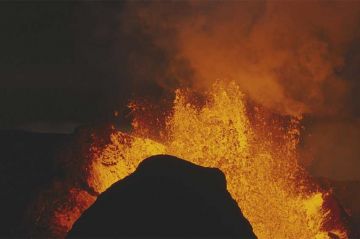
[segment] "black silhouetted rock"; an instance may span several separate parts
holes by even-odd
[[[138,237],[142,238],[157,237],[169,238],[170,237],[183,238],[187,237],[202,238],[238,238],[247,239],[256,238],[249,223],[243,215],[235,202],[226,189],[226,182],[223,174],[219,169],[204,168],[171,156],[160,155],[151,157],[143,161],[134,173],[124,179],[119,181],[98,197],[97,201],[79,218],[68,235],[69,238],[101,238],[108,237],[125,238]]]

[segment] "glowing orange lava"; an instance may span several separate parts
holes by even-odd
[[[306,174],[299,165],[296,150],[297,140],[299,133],[297,119],[292,119],[286,127],[275,121],[269,124],[266,119],[262,118],[262,114],[254,110],[255,123],[250,123],[243,95],[235,83],[225,84],[216,83],[207,95],[206,104],[200,107],[190,103],[188,99],[188,94],[186,90],[177,90],[172,113],[166,120],[166,127],[156,140],[144,123],[144,119],[135,118],[133,123],[134,131],[130,135],[120,132],[116,132],[111,135],[111,143],[101,149],[94,147],[94,155],[88,180],[89,185],[97,191],[102,192],[115,182],[133,172],[142,159],[157,154],[170,154],[190,161],[201,166],[216,167],[222,170],[226,176],[228,190],[252,225],[255,233],[260,239],[329,238],[328,231],[342,238],[347,238],[347,234],[342,225],[336,225],[331,228],[324,228],[324,222],[331,217],[331,210],[323,207],[326,194],[310,184]]]
[[[228,190],[237,202],[243,213],[250,222],[256,235],[261,239],[321,239],[330,238],[329,232],[343,239],[348,238],[346,228],[333,210],[324,206],[329,194],[320,190],[311,180],[307,174],[299,165],[296,149],[299,135],[299,121],[290,117],[286,123],[257,107],[247,108],[245,97],[235,83],[217,83],[206,93],[205,102],[200,105],[192,102],[190,91],[177,89],[172,111],[165,119],[165,125],[155,136],[152,122],[159,120],[155,112],[151,119],[147,119],[141,112],[144,108],[136,104],[131,105],[133,112],[137,112],[133,121],[133,131],[129,133],[114,131],[110,137],[110,142],[104,146],[93,145],[91,149],[91,159],[86,166],[88,187],[100,194],[117,181],[125,177],[134,171],[141,160],[156,154],[170,154],[190,161],[201,166],[220,168],[226,176]],[[64,228],[68,231],[80,213],[93,203],[94,195],[79,192],[78,198],[74,195],[72,205],[81,204],[66,210],[57,210],[54,221],[60,228]]]

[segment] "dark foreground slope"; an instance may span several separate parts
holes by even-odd
[[[91,136],[93,131],[84,126],[84,130],[78,130],[73,134],[53,134],[33,133],[21,131],[0,131],[0,148],[1,152],[0,159],[0,196],[1,200],[0,209],[0,238],[62,238],[66,233],[66,228],[55,227],[51,219],[54,211],[58,208],[75,209],[82,208],[78,205],[70,204],[72,199],[66,199],[69,188],[78,187],[83,192],[93,194],[86,183],[86,166],[88,162],[85,153],[93,142]],[[318,182],[325,189],[331,188],[337,201],[342,205],[351,217],[354,228],[360,229],[360,181],[348,182],[340,182],[323,179]],[[99,127],[95,134],[105,141],[100,143],[107,144],[108,133],[103,127]]]
[[[36,198],[38,192],[48,185],[60,173],[56,166],[56,155],[63,144],[69,140],[70,135],[60,134],[49,134],[33,133],[21,131],[16,131],[4,130],[0,132],[0,197],[1,201],[0,206],[0,238],[21,237],[25,236],[21,230],[24,214],[30,202]]]
[[[332,192],[333,199],[337,202],[344,211],[345,216],[341,217],[343,218],[345,217],[349,221],[351,232],[354,233],[354,236],[351,235],[350,238],[360,238],[360,181],[337,181],[325,178],[317,178],[317,181],[323,189],[328,190]]]
[[[79,219],[74,225],[67,237],[73,238],[84,237],[88,238],[101,237],[118,237],[122,238],[137,237],[143,238],[156,237],[170,237],[183,238],[188,237],[205,238],[224,238],[233,237],[247,239],[256,238],[249,223],[242,214],[236,203],[226,189],[226,181],[220,170],[201,167],[171,156],[160,155],[151,157],[143,161],[133,174],[116,183],[105,192],[99,196],[97,200]]]

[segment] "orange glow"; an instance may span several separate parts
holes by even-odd
[[[325,228],[324,223],[337,215],[332,215],[332,210],[323,206],[326,194],[311,183],[309,178],[299,165],[296,150],[299,133],[298,119],[291,119],[285,123],[268,116],[259,108],[253,107],[253,113],[249,112],[245,97],[235,83],[216,83],[206,94],[206,102],[201,106],[191,103],[189,91],[177,89],[172,112],[167,116],[165,125],[158,136],[153,135],[140,114],[136,114],[133,125],[133,131],[128,134],[118,131],[111,134],[111,142],[104,147],[93,146],[92,150],[93,156],[89,170],[88,185],[97,192],[101,193],[117,181],[132,173],[140,162],[147,157],[158,154],[169,154],[185,159],[202,166],[220,168],[224,173],[227,180],[227,187],[232,196],[236,200],[244,215],[250,222],[256,235],[261,239],[308,239],[312,238],[321,239],[330,238],[327,232],[332,232],[342,238],[347,238],[347,233],[343,225],[332,225],[332,228]],[[137,110],[134,103],[133,110]]]

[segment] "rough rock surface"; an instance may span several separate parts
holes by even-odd
[[[183,238],[187,237],[206,238],[240,238],[247,239],[256,238],[249,223],[243,215],[235,202],[226,189],[226,182],[223,174],[219,169],[204,168],[171,156],[161,155],[151,157],[143,161],[134,173],[124,179],[119,181],[98,197],[97,201],[79,218],[68,235],[69,238],[90,237],[114,237],[121,238],[138,237],[142,238],[157,237],[168,237]]]

